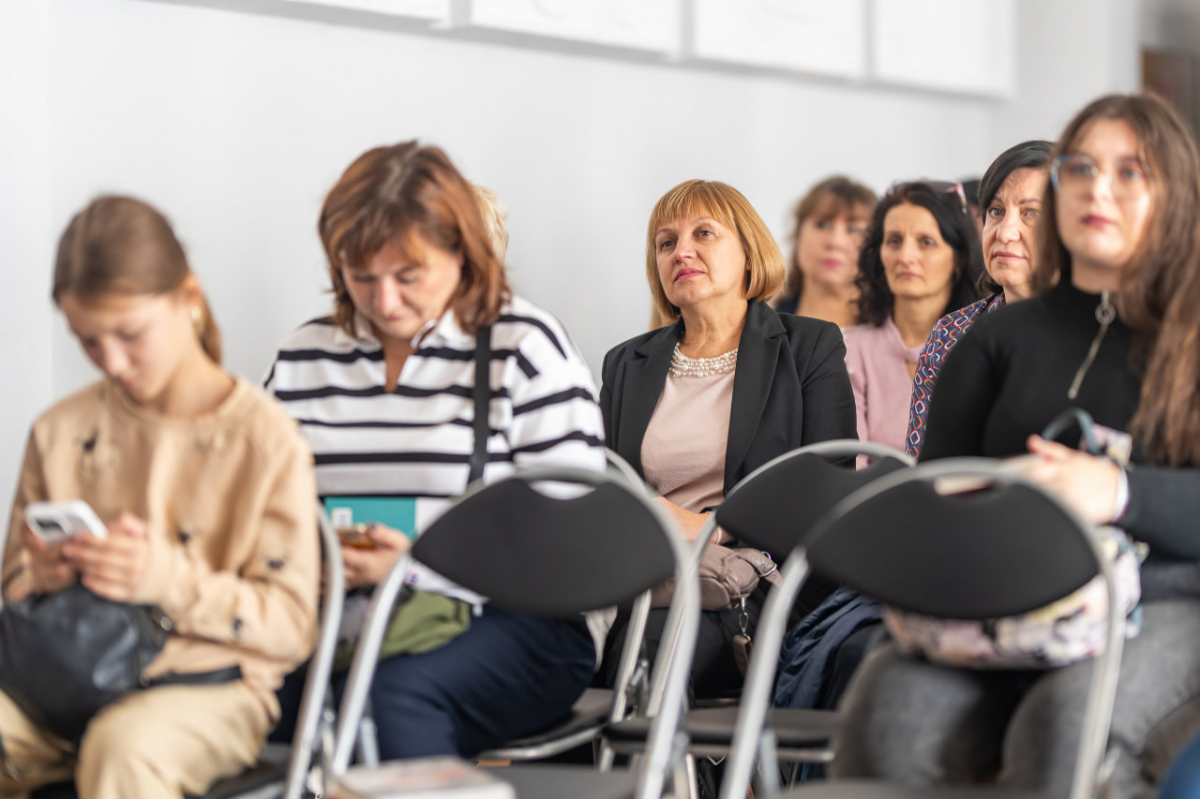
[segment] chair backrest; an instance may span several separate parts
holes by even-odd
[[[650,490],[642,478],[628,461],[611,448],[605,447],[604,451],[608,471],[610,475],[621,475],[631,486],[635,486],[649,492]]]
[[[909,454],[872,442],[847,439],[818,442],[781,455],[748,475],[736,486],[715,514],[715,521],[740,540],[786,558],[780,570],[779,582],[771,591],[758,621],[754,651],[743,690],[732,750],[728,760],[721,793],[722,799],[739,796],[736,787],[750,780],[767,711],[771,703],[778,657],[789,612],[810,572],[805,550],[817,524],[840,502],[864,486],[893,474],[909,471],[917,463]],[[874,459],[865,469],[855,470],[858,455],[866,455]],[[769,792],[772,786],[769,782],[764,787]]]
[[[645,493],[622,476],[567,468],[539,468],[520,471],[501,481],[469,490],[431,524],[373,593],[347,681],[338,723],[332,770],[335,775],[346,772],[389,612],[414,559],[506,608],[543,616],[564,617],[631,599],[673,575],[677,586],[663,636],[680,643],[667,675],[661,708],[653,718],[645,757],[639,767],[636,796],[640,799],[659,797],[678,751],[673,744],[682,714],[699,621],[699,587],[694,570],[688,568],[687,550],[666,513]],[[561,487],[558,497],[542,493],[537,485]]]
[[[619,481],[597,473],[573,470],[526,472],[467,493],[429,526],[412,547],[413,558],[449,579],[511,609],[542,616],[559,617],[609,606],[627,600],[672,576],[676,567],[671,538],[663,536],[662,518],[652,504]],[[591,486],[585,494],[560,498],[539,491],[534,483],[549,482]]]
[[[698,570],[705,550],[718,525],[743,544],[764,550],[780,561],[805,537],[813,524],[841,499],[866,483],[897,470],[915,465],[915,460],[907,454],[884,445],[852,439],[835,439],[811,444],[780,455],[756,469],[736,484],[697,534],[689,551],[689,568]],[[661,668],[669,666],[669,661],[661,661],[650,684],[649,707],[656,708],[662,691]],[[858,454],[876,458],[867,468],[856,471],[855,464]]]
[[[790,552],[822,517],[841,500],[860,487],[894,471],[915,465],[915,461],[904,453],[882,445],[854,440],[833,440],[805,446],[782,455],[763,465],[738,483],[715,513],[715,521],[738,540],[781,557]],[[871,455],[877,459],[863,470],[855,470],[855,455]]]
[[[1075,590],[1097,574],[1105,575],[1109,609],[1106,648],[1093,668],[1071,798],[1091,797],[1107,741],[1124,632],[1109,563],[1087,524],[1057,497],[989,459],[946,459],[882,477],[847,496],[813,527],[807,549],[803,543],[794,550],[760,620],[759,646],[772,652],[771,659],[753,663],[738,724],[726,779],[748,779],[766,714],[781,634],[766,635],[786,612],[787,594],[794,596],[807,571],[808,562],[859,590],[889,604],[928,615],[965,619],[983,619],[1035,610]]]
[[[1081,535],[1078,519],[1055,498],[1039,487],[1001,471],[990,461],[956,459],[926,465],[910,472],[879,481],[845,499],[816,527],[807,555],[811,566],[882,602],[925,615],[964,619],[986,619],[1013,615],[1040,608],[1078,589],[1100,571],[1087,535]],[[961,493],[945,490],[949,476],[986,478],[986,487]]]

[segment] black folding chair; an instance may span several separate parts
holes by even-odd
[[[718,525],[742,543],[779,555],[789,553],[805,535],[836,503],[864,485],[896,471],[915,465],[915,461],[904,453],[879,444],[850,439],[821,442],[793,450],[763,465],[737,484],[698,535],[689,555],[694,569]],[[825,710],[778,708],[771,712],[768,744],[780,760],[791,762],[827,762],[833,758],[829,743],[837,725],[837,713]],[[738,712],[736,703],[689,710],[682,725],[688,736],[690,756],[726,757],[731,751]],[[613,723],[605,731],[602,747],[621,753],[635,753],[644,749],[649,729],[644,719],[635,717]],[[762,645],[765,617],[760,618],[752,660],[767,657],[774,663],[779,651]],[[855,456],[866,455],[875,460],[864,470],[855,470]],[[786,618],[778,622],[780,638],[786,626]]]
[[[661,797],[667,776],[676,773],[683,754],[674,737],[682,711],[698,623],[699,595],[694,572],[687,573],[687,550],[671,529],[671,521],[646,493],[623,478],[575,469],[546,469],[522,471],[500,482],[472,488],[432,523],[373,593],[346,686],[339,716],[332,770],[335,777],[347,770],[388,616],[413,560],[507,609],[560,619],[627,601],[674,575],[678,586],[666,628],[680,643],[667,671],[660,658],[653,680],[662,685],[661,702],[654,712],[646,758],[632,772],[602,773],[586,767],[537,765],[497,768],[495,774],[515,786],[519,797],[604,796]],[[552,497],[534,487],[562,483],[572,493],[568,499]]]
[[[304,794],[310,773],[318,765],[323,744],[332,734],[332,711],[327,711],[324,706],[329,686],[344,598],[344,573],[339,539],[329,522],[323,507],[318,503],[316,511],[322,547],[325,590],[321,605],[321,621],[316,649],[309,663],[292,744],[267,744],[255,765],[238,775],[217,781],[201,799],[299,799]],[[45,786],[32,792],[31,799],[73,799],[77,796],[73,781]]]
[[[513,740],[479,755],[479,760],[520,762],[550,758],[589,743],[597,743],[606,725],[626,717],[634,707],[631,703],[630,681],[636,667],[637,647],[626,647],[622,654],[615,689],[588,688],[574,704],[568,717],[552,727],[534,734]],[[647,487],[633,468],[617,452],[605,448],[609,476],[625,480],[630,488],[648,492]],[[649,594],[638,597],[632,610],[631,637],[639,641],[649,612]]]
[[[1095,795],[1098,771],[1105,753],[1123,641],[1124,621],[1116,597],[1110,566],[1089,526],[1058,498],[991,461],[980,459],[948,459],[884,477],[858,490],[834,507],[793,551],[782,573],[782,582],[768,599],[759,629],[759,648],[777,653],[782,637],[779,626],[810,565],[885,604],[934,617],[980,620],[1010,616],[1038,609],[1076,590],[1099,573],[1106,580],[1109,608],[1106,650],[1095,661],[1070,799],[1089,799]],[[750,778],[756,757],[770,758],[769,748],[759,753],[774,680],[774,659],[756,658],[746,685],[722,799],[741,797],[736,785]],[[874,782],[844,781],[805,786],[782,794],[788,797],[946,797],[1043,797],[1037,792],[955,787],[916,790]],[[762,796],[772,799],[779,794],[778,784],[766,784]],[[964,478],[975,483],[971,492],[963,493]]]

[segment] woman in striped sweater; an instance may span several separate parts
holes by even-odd
[[[335,300],[334,315],[304,324],[281,345],[267,385],[299,424],[315,455],[318,490],[329,508],[345,507],[346,522],[366,523],[366,547],[343,546],[349,587],[367,589],[381,580],[416,535],[468,486],[474,442],[475,353],[477,342],[490,337],[490,377],[484,482],[496,481],[529,464],[604,469],[603,427],[590,372],[556,318],[509,291],[502,262],[493,251],[473,190],[440,149],[409,142],[367,151],[350,166],[327,197],[319,223]],[[468,757],[511,738],[535,732],[562,718],[590,681],[605,630],[582,619],[547,620],[501,610],[427,569],[409,583],[444,609],[430,624],[437,643],[382,658],[370,693],[384,759],[446,754]]]

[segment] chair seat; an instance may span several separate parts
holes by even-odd
[[[282,795],[291,751],[289,746],[280,744],[268,744],[253,767],[235,776],[219,780],[203,795],[203,799],[232,799],[237,796],[246,799],[263,799]]]
[[[786,791],[780,799],[1063,799],[1046,793],[1027,790],[1006,789],[994,786],[951,786],[915,789],[882,782],[849,780],[816,783]]]
[[[783,708],[777,708],[768,713],[767,724],[775,728],[778,748],[809,748],[827,746],[838,724],[838,715],[835,711]],[[733,706],[697,709],[687,712],[682,726],[693,744],[710,745],[731,745],[739,707]],[[634,742],[645,741],[649,733],[650,719],[640,717],[623,720],[607,727],[605,733],[611,742]]]
[[[585,743],[595,738],[608,720],[613,700],[612,690],[588,688],[574,704],[568,717],[562,723],[539,733],[507,742],[501,747],[482,753],[478,758],[484,760],[501,760],[543,755],[527,755],[522,750],[531,750],[565,741],[563,748],[554,747],[560,751]]]
[[[512,785],[518,799],[627,799],[633,796],[636,783],[636,775],[630,771],[599,772],[588,766],[555,765],[549,764],[532,764],[496,768],[489,771]]]

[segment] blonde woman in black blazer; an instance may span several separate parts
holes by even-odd
[[[764,223],[743,195],[723,183],[692,180],[679,185],[661,198],[651,213],[647,245],[647,277],[658,313],[674,323],[616,346],[604,359],[601,398],[608,446],[618,452],[657,490],[687,539],[693,541],[708,513],[740,479],[773,458],[803,445],[829,439],[857,437],[854,400],[844,361],[845,350],[839,329],[832,323],[776,312],[765,303],[781,286],[785,277],[784,259]],[[738,611],[705,611],[693,672],[693,688],[697,696],[716,696],[737,689],[742,682],[732,654],[732,636],[738,632]],[[620,618],[609,637],[609,652],[619,652],[626,621]],[[647,637],[657,642],[666,611],[653,611]],[[763,596],[760,590],[749,602],[750,623],[756,622]],[[801,607],[814,607],[822,593],[804,595]],[[615,657],[606,657],[605,678],[612,681]],[[713,544],[733,543],[719,530]],[[687,496],[682,505],[671,499]]]

